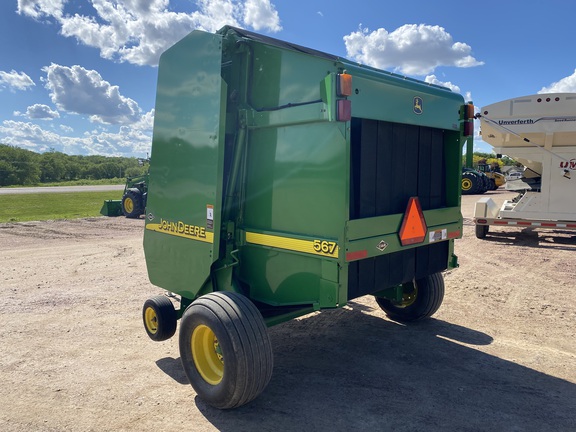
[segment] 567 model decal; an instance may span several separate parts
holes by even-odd
[[[333,256],[338,246],[336,242],[323,240],[314,240],[313,243],[313,247],[315,251],[319,254]]]
[[[246,232],[246,243],[272,247],[306,253],[333,258],[338,258],[339,248],[337,242],[328,240],[317,239],[313,240],[306,240],[280,236],[250,232]]]

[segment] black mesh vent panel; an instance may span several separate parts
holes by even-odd
[[[446,206],[445,170],[443,144],[443,130],[426,127],[355,118],[352,121],[351,148],[352,153],[350,218],[355,219],[401,213],[405,211],[408,200],[411,196],[418,196],[423,210],[434,209]]]
[[[418,196],[423,210],[446,207],[444,135],[442,130],[427,127],[353,118],[351,133],[351,165],[350,220],[404,213],[410,196]],[[350,299],[391,287],[441,271],[447,268],[449,242],[443,242],[353,262],[349,264],[348,295]]]

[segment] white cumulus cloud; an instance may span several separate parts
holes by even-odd
[[[424,75],[432,73],[439,66],[471,67],[482,65],[483,62],[476,60],[471,54],[471,46],[461,42],[454,42],[452,37],[443,27],[420,24],[406,24],[391,32],[381,28],[371,32],[361,27],[357,31],[344,36],[347,53],[355,61],[382,69],[391,69],[409,75]]]
[[[265,29],[276,32],[282,30],[278,13],[273,4],[270,3],[270,0],[246,0],[244,6],[244,11],[243,22],[257,31]]]
[[[8,88],[13,91],[16,90],[26,90],[30,87],[35,85],[34,81],[24,72],[18,72],[14,70],[9,71],[11,72],[0,71],[0,92],[2,88]]]
[[[549,87],[544,87],[538,92],[539,94],[548,93],[565,93],[576,92],[576,69],[573,74],[558,81],[553,83]]]
[[[34,123],[6,120],[0,126],[0,142],[10,145],[14,145],[37,152],[44,152],[52,149],[68,154],[118,156],[133,156],[144,157],[150,152],[151,142],[151,131],[138,122],[133,126],[120,126],[117,131],[112,131],[107,128],[99,128],[85,133],[80,137],[64,135],[71,132],[72,128],[61,125],[62,135],[53,130],[47,130]]]
[[[427,83],[441,86],[446,87],[453,91],[453,92],[460,93],[460,87],[451,83],[450,81],[446,82],[441,81],[434,75],[429,75],[425,77],[424,81]]]
[[[17,7],[17,13],[28,15],[35,19],[39,19],[45,17],[53,17],[60,18],[65,4],[67,0],[18,0]]]
[[[121,95],[118,86],[112,85],[101,77],[97,71],[89,70],[77,65],[70,67],[63,66],[52,63],[51,65],[42,69],[46,73],[45,86],[49,91],[52,102],[61,110],[73,113],[89,115],[91,121],[109,124],[131,124],[140,120],[140,108],[134,100]]]
[[[50,120],[61,117],[58,111],[53,110],[48,106],[44,104],[35,104],[28,107],[25,115],[31,119],[46,119]]]
[[[16,145],[19,147],[38,152],[46,151],[53,147],[62,145],[59,135],[53,132],[45,130],[38,125],[33,123],[9,120],[5,120],[0,127],[0,134],[1,142],[8,145]]]
[[[61,27],[61,32],[63,36],[76,38],[80,43],[99,49],[102,58],[122,62],[128,62],[139,65],[157,65],[161,53],[191,31],[197,29],[214,32],[226,24],[274,32],[281,30],[279,15],[270,0],[196,0],[196,10],[188,13],[170,11],[170,0],[88,0],[96,15],[69,14],[65,12],[66,0],[18,0],[18,13],[37,19],[41,17],[54,19]]]

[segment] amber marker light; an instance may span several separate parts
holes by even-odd
[[[337,75],[337,96],[342,97],[350,96],[352,93],[352,75],[345,73]]]

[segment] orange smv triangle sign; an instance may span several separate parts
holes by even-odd
[[[425,219],[419,201],[417,197],[411,197],[409,200],[399,233],[400,241],[403,246],[420,243],[424,241],[427,230]]]

